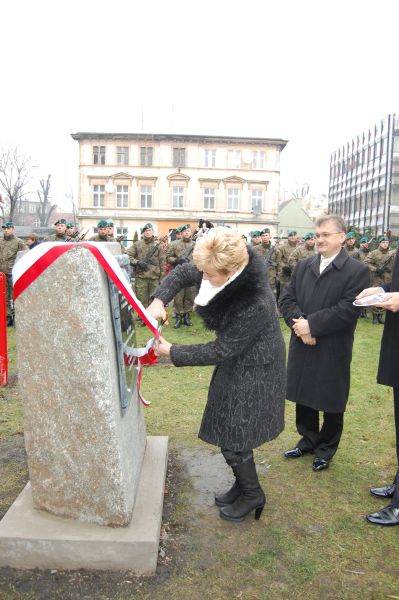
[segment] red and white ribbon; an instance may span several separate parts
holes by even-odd
[[[157,339],[160,335],[157,321],[148,313],[142,304],[137,298],[120,266],[114,257],[102,243],[96,242],[63,243],[57,242],[43,242],[25,254],[21,258],[14,266],[12,271],[15,301],[25,290],[34,281],[58,258],[65,253],[76,247],[83,247],[90,251],[126,300],[138,314],[140,318],[150,330]],[[151,339],[144,348],[134,349],[124,346],[125,364],[135,364],[139,367],[138,382],[138,391],[141,402],[147,407],[150,403],[144,400],[140,392],[141,374],[141,364],[155,364],[157,360],[153,347],[153,339]]]

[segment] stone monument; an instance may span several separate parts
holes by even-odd
[[[21,568],[75,568],[130,569],[139,574],[155,572],[166,470],[167,438],[146,437],[143,410],[138,397],[135,377],[130,390],[126,384],[120,349],[121,332],[118,310],[112,307],[109,279],[97,260],[85,246],[75,245],[49,265],[24,291],[15,301],[19,390],[24,403],[25,441],[28,460],[30,482],[0,523],[0,565]],[[120,253],[119,244],[106,244],[112,254]]]

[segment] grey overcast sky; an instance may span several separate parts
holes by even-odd
[[[140,2],[136,0],[15,0],[1,3],[0,30],[2,48],[0,104],[0,146],[19,145],[37,164],[37,178],[53,174],[53,200],[65,206],[65,194],[77,189],[78,151],[70,133],[79,131],[181,133],[285,138],[290,141],[282,153],[281,170],[282,189],[292,191],[307,183],[313,193],[328,193],[329,155],[343,143],[392,112],[399,112],[398,35],[399,2],[395,0],[244,0],[149,0]]]

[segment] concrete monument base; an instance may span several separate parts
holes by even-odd
[[[107,527],[58,517],[44,511],[34,509],[29,482],[15,501],[0,523],[0,565],[21,569],[71,569],[130,570],[139,575],[150,575],[155,573],[157,562],[167,462],[168,438],[163,436],[156,437],[148,436],[138,489],[131,523],[125,527]]]

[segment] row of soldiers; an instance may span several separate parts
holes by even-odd
[[[275,294],[277,301],[284,288],[288,283],[298,261],[316,254],[314,233],[310,232],[304,235],[300,244],[296,231],[290,229],[285,243],[272,245],[271,240],[270,229],[260,230],[250,232],[252,249],[267,261],[269,280],[271,287]],[[358,248],[355,232],[349,231],[346,236],[344,247],[350,256],[367,264],[371,274],[371,285],[376,287],[390,282],[392,269],[397,249],[390,249],[390,239],[384,235],[379,236],[377,240],[378,246],[375,250],[369,251],[369,239],[365,236],[360,238]],[[384,323],[383,314],[383,309],[372,307],[373,324]],[[366,310],[363,310],[362,317],[367,315]]]

